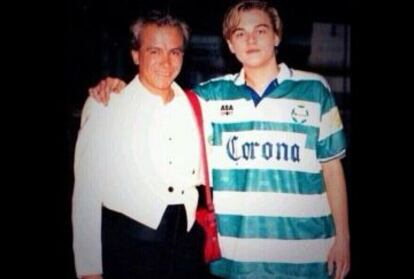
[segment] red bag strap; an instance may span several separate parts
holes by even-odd
[[[193,90],[185,90],[186,94],[192,106],[199,132],[201,155],[203,172],[205,180],[205,187],[203,187],[205,190],[206,204],[208,209],[212,210],[213,206],[210,188],[209,174],[208,169],[208,164],[206,152],[205,138],[204,133],[202,112],[199,100],[196,94]]]

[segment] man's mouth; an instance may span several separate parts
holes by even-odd
[[[260,52],[260,49],[249,49],[245,52],[248,54],[251,54]]]
[[[170,77],[171,75],[171,73],[169,72],[157,72],[157,75],[161,77]]]

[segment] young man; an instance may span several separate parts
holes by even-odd
[[[256,1],[244,1],[231,8],[226,15],[223,24],[223,34],[231,51],[244,66],[240,73],[211,80],[195,88],[201,98],[207,101],[206,116],[211,124],[212,145],[210,159],[214,195],[223,259],[211,264],[212,273],[230,278],[286,278],[327,278],[335,264],[335,278],[343,278],[349,269],[349,236],[345,182],[340,159],[345,155],[345,144],[341,120],[332,95],[324,79],[317,75],[293,70],[282,64],[277,64],[275,48],[281,41],[282,25],[277,11],[264,2]],[[227,112],[223,113],[222,107],[227,108]]]
[[[335,279],[344,278],[350,267],[349,235],[346,190],[344,175],[340,159],[345,156],[345,143],[341,119],[328,85],[321,76],[291,69],[284,64],[277,64],[276,53],[282,34],[282,24],[276,9],[261,1],[242,1],[229,9],[223,21],[223,34],[231,51],[243,65],[240,73],[214,79],[197,86],[195,90],[201,98],[210,140],[209,158],[221,249],[223,258],[211,264],[210,269],[213,274],[227,278],[327,278],[333,273]],[[103,90],[99,92],[92,88],[93,95],[104,100],[108,97]]]
[[[205,278],[202,254],[203,231],[195,221],[198,193],[195,186],[200,184],[199,173],[199,149],[198,132],[191,107],[184,92],[174,81],[182,66],[185,44],[188,40],[188,27],[173,16],[154,13],[147,17],[138,19],[131,27],[133,35],[131,55],[140,72],[105,108],[91,99],[87,100],[82,113],[82,122],[77,141],[75,159],[75,184],[73,198],[73,222],[75,265],[78,277],[84,279],[101,278],[112,279],[161,278]]]

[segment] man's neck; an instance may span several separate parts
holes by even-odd
[[[244,67],[246,84],[253,88],[257,92],[262,92],[268,84],[278,76],[280,69],[276,61],[277,60],[272,60],[267,64],[260,67],[254,68]]]
[[[139,79],[142,85],[147,89],[150,94],[161,97],[163,104],[166,104],[170,102],[174,97],[174,92],[171,85],[169,88],[163,89],[158,88],[153,86],[144,79],[140,77],[139,78]]]
[[[172,101],[174,97],[174,92],[172,88],[170,88],[168,92],[162,95],[161,97],[163,101],[163,104],[166,104]]]

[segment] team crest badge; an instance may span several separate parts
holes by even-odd
[[[298,105],[292,109],[291,114],[292,120],[296,123],[298,123],[303,124],[307,122],[309,116],[309,112],[304,105]]]

